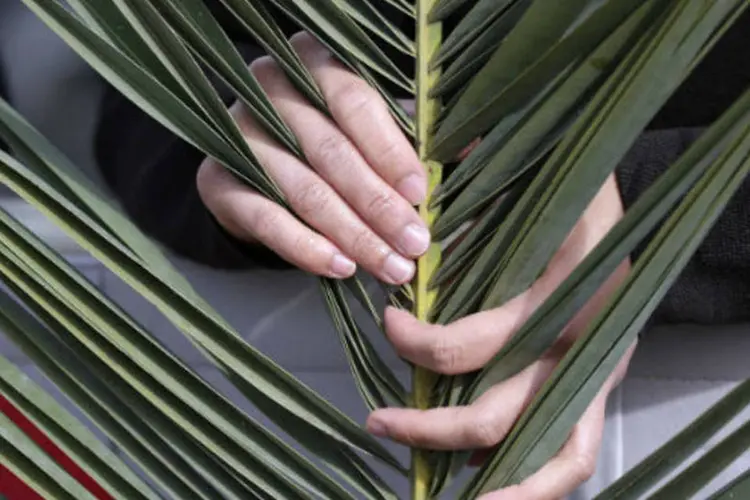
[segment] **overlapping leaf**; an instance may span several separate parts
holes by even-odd
[[[698,460],[648,498],[652,500],[670,500],[676,498],[693,498],[708,483],[733,462],[750,448],[750,421],[747,421],[738,429],[730,434]]]
[[[64,470],[21,429],[8,417],[4,413],[0,413],[0,456],[5,466],[34,490],[45,497],[66,500],[95,500],[95,497]]]
[[[0,355],[0,392],[38,428],[80,466],[101,486],[115,498],[122,499],[144,499],[155,500],[159,498],[129,467],[62,406],[24,374],[7,359]],[[6,322],[6,315],[11,308],[18,307],[0,291],[0,323],[5,331],[10,331]]]
[[[448,160],[480,135],[483,140],[443,183],[429,208],[452,199],[433,231],[437,239],[450,236],[478,216],[478,223],[464,233],[430,283],[443,288],[431,313],[441,323],[504,302],[535,280],[601,184],[653,114],[748,2],[579,0],[438,1],[374,0],[221,0],[226,8],[280,66],[310,103],[325,113],[327,107],[315,83],[274,20],[283,11],[382,94],[399,124],[437,159]],[[10,259],[1,269],[12,290],[45,324],[26,317],[23,324],[39,334],[32,338],[17,327],[14,336],[54,378],[161,487],[178,498],[304,497],[310,492],[331,499],[349,494],[244,417],[95,292],[59,270],[65,266],[4,217],[2,253]],[[500,450],[466,489],[464,497],[524,478],[552,454],[659,297],[741,177],[746,117],[739,104],[680,161],[539,311],[480,378],[441,379],[437,399],[443,403],[462,404],[533,360],[635,244],[706,169],[715,152],[726,152],[690,194],[694,203],[664,228],[671,238],[657,238],[641,267],[564,362]],[[153,245],[83,179],[68,162],[4,105],[0,105],[0,130],[27,168],[3,155],[0,178],[72,233],[76,239],[164,312],[256,406],[305,447],[316,448],[324,462],[365,499],[394,497],[349,446],[366,450],[400,469],[399,465],[359,428],[243,341],[188,285]],[[71,16],[57,1],[23,0],[117,89],[173,132],[216,159],[250,185],[282,205],[285,201],[241,136],[203,70],[220,78],[278,143],[302,158],[299,146],[202,0],[77,0],[69,2],[81,19]],[[370,344],[348,307],[343,284],[323,279],[322,289],[359,390],[369,408],[404,403],[408,397]],[[412,41],[383,11],[399,11],[408,22],[424,22],[429,7],[431,20],[450,19],[456,26],[441,43],[434,36]],[[438,456],[432,490],[439,491],[462,462],[450,454]],[[63,480],[40,474],[39,465],[16,456],[38,488],[67,488]],[[383,323],[362,283],[356,278],[345,284],[378,325]],[[423,304],[433,294],[425,280],[402,290],[404,303]],[[419,99],[416,128],[387,87]],[[418,58],[416,82],[382,47]],[[445,99],[438,125],[430,131],[438,104],[433,98]],[[721,495],[747,486],[742,476]],[[116,392],[95,380],[115,379]],[[152,419],[121,410],[122,402]],[[194,419],[187,418],[197,400],[200,410]],[[271,455],[265,464],[253,445]],[[417,387],[420,399],[431,387]]]
[[[713,436],[742,411],[750,405],[750,379],[741,383],[686,428],[599,494],[595,500],[634,500],[639,498]]]
[[[745,498],[750,494],[750,469],[734,480],[724,488],[709,497],[709,500],[733,500]]]
[[[395,464],[383,450],[370,438],[345,417],[266,358],[255,351],[224,325],[214,321],[196,304],[184,300],[177,291],[162,282],[88,218],[63,200],[39,179],[19,165],[11,161],[7,161],[1,172],[4,183],[18,190],[21,194],[51,215],[87,248],[91,249],[96,256],[109,265],[141,292],[156,304],[204,350],[221,362],[223,367],[254,388],[257,393],[253,399],[260,402],[266,399],[270,404],[270,418],[278,411],[301,415],[301,421],[314,427],[329,428],[323,432],[337,439],[357,445]],[[307,443],[314,449],[314,443]]]
[[[119,387],[118,394],[143,394],[142,413],[154,421],[163,420],[163,426],[175,425],[187,435],[178,441],[195,442],[217,454],[225,464],[260,489],[284,488],[276,492],[296,496],[300,494],[283,486],[287,477],[313,491],[321,486],[328,496],[342,497],[342,491],[323,474],[227,401],[160,347],[127,316],[107,300],[71,268],[44,248],[10,218],[3,216],[1,228],[3,239],[2,249],[5,261],[0,268],[4,280],[12,283],[65,327],[81,345],[79,357],[87,358],[89,366],[98,366],[101,379]],[[270,478],[276,477],[277,485],[263,483],[265,474]],[[273,469],[262,472],[270,463],[274,463]],[[128,406],[134,409],[137,405],[131,402]],[[214,484],[224,484],[218,478]]]
[[[718,159],[683,200],[646,249],[626,281],[556,368],[503,444],[464,491],[461,498],[473,498],[476,494],[519,482],[531,474],[558,452],[575,424],[608,378],[670,286],[676,279],[727,203],[750,171],[750,128],[745,128],[744,132]]]

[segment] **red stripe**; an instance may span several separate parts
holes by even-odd
[[[28,419],[6,398],[0,395],[0,412],[2,412],[32,439],[43,450],[97,499],[102,500],[110,500],[113,498],[108,493],[77,465],[38,428]],[[0,494],[4,495],[8,500],[44,500],[34,492],[6,468],[0,466]]]

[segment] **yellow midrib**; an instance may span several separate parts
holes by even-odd
[[[439,76],[439,71],[429,71],[429,62],[440,47],[442,39],[442,26],[438,23],[429,25],[427,17],[436,0],[417,0],[417,12],[416,25],[417,44],[416,79],[417,85],[416,116],[417,151],[428,174],[428,193],[426,201],[420,208],[420,215],[431,227],[437,215],[437,211],[428,209],[432,192],[440,184],[442,177],[442,164],[426,160],[431,131],[440,111],[440,102],[428,97],[428,92]],[[440,245],[433,243],[427,253],[418,260],[417,273],[413,284],[415,296],[414,312],[418,319],[426,321],[437,292],[428,290],[428,284],[440,261]],[[431,475],[425,453],[414,450],[412,454],[412,500],[424,500],[429,498]],[[422,409],[429,408],[430,395],[436,375],[424,369],[416,368],[413,375],[413,406]]]

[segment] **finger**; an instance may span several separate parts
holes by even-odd
[[[386,334],[400,356],[418,365],[443,374],[458,374],[477,370],[489,362],[533,311],[533,304],[528,303],[529,294],[525,292],[501,307],[470,315],[446,326],[423,323],[407,312],[389,307],[385,313]]]
[[[515,376],[489,390],[470,406],[446,407],[424,410],[392,408],[377,410],[370,415],[367,422],[367,430],[376,435],[389,438],[413,447],[437,450],[458,450],[488,448],[497,445],[506,435],[522,410],[529,402],[553,368],[555,363],[551,360],[547,359],[535,363]]]
[[[204,203],[224,228],[236,237],[250,243],[259,242],[276,253],[285,260],[302,269],[315,274],[335,278],[344,278],[353,275],[356,269],[356,264],[343,255],[339,249],[327,240],[304,225],[284,209],[236,180],[229,172],[214,161],[209,159],[200,167],[197,180],[199,192]]]
[[[285,76],[275,64],[268,64],[261,61],[252,64],[254,72],[282,117],[298,138],[305,154],[311,165],[354,209],[374,231],[395,248],[404,256],[417,257],[426,251],[430,242],[429,232],[417,213],[410,204],[380,177],[365,160],[355,146],[339,129],[336,125],[311,106],[299,95]],[[369,130],[371,140],[376,142],[379,130]]]
[[[557,455],[537,472],[519,484],[482,496],[479,500],[545,500],[565,498],[594,474],[604,426],[607,392],[602,391],[594,400],[573,430],[569,439]]]
[[[336,60],[325,47],[307,33],[300,33],[292,37],[291,43],[321,89],[334,119],[338,125],[353,142],[373,169],[389,184],[414,205],[422,202],[426,196],[427,180],[423,167],[413,148],[391,115],[385,102],[378,92]]]
[[[388,258],[388,271],[395,272],[386,281],[393,283],[402,283],[410,279],[414,272],[414,264],[402,256],[416,257],[426,250],[430,242],[429,232],[413,207],[373,172],[356,149],[332,122],[307,104],[291,86],[280,70],[268,60],[262,59],[254,61],[252,68],[258,79],[266,90],[278,111],[298,137],[308,159],[315,170],[354,210],[371,230],[367,233],[355,232],[339,225],[339,232],[343,238],[335,241],[351,256],[371,271],[373,260],[378,261],[378,254],[372,250],[382,250]],[[383,269],[374,267],[376,274],[383,275]],[[390,245],[382,245],[383,240]]]
[[[328,183],[294,156],[271,140],[255,123],[243,107],[239,106],[232,111],[239,125],[254,152],[270,176],[274,179],[296,214],[331,241],[349,258],[360,264],[371,273],[387,283],[400,284],[409,281],[414,273],[415,267],[413,262],[402,257],[373,232]]]

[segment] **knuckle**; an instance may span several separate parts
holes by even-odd
[[[504,434],[502,426],[498,420],[495,412],[487,410],[483,410],[476,415],[472,421],[469,430],[471,440],[477,447],[484,448],[489,448],[499,443]]]
[[[316,40],[310,34],[305,31],[298,31],[292,35],[289,39],[290,44],[296,47],[300,45],[306,45]]]
[[[314,152],[314,156],[321,167],[325,168],[329,166],[344,163],[353,155],[353,148],[345,138],[337,136],[328,136],[320,141],[315,148]]]
[[[330,194],[323,183],[314,181],[306,184],[291,197],[291,204],[300,216],[307,217],[311,216],[324,210],[330,201]]]
[[[454,374],[459,365],[461,354],[461,348],[459,344],[450,340],[445,336],[439,336],[436,341],[432,344],[430,356],[432,360],[435,370],[440,373],[447,374]]]
[[[399,441],[408,446],[415,447],[420,445],[422,441],[421,437],[416,429],[411,426],[405,426],[399,430],[398,437]]]
[[[210,210],[218,210],[223,204],[224,195],[229,188],[236,187],[234,184],[234,179],[224,168],[211,158],[206,158],[197,171],[195,180],[198,193],[201,200]]]
[[[307,31],[298,31],[289,38],[290,45],[299,53],[303,53],[311,51],[319,51],[323,54],[330,55],[330,51],[326,47]]]
[[[325,262],[321,258],[320,252],[316,252],[314,236],[308,233],[302,233],[294,239],[293,246],[290,250],[291,252],[307,270],[315,274],[320,275],[325,273],[327,269]]]
[[[260,81],[264,80],[273,74],[277,69],[277,64],[271,56],[262,56],[252,61],[249,66],[251,73]]]
[[[278,212],[271,210],[259,210],[250,215],[251,232],[259,239],[263,241],[267,241],[275,236],[278,230],[280,219],[280,215]]]
[[[400,144],[393,140],[388,140],[379,148],[378,157],[381,164],[388,165],[393,165],[395,166],[407,164]]]
[[[363,256],[368,256],[377,250],[378,246],[377,242],[373,234],[367,229],[360,229],[355,235],[352,242],[352,248],[354,255],[358,256],[361,261]]]
[[[374,195],[367,205],[366,210],[367,216],[373,219],[377,219],[386,218],[393,214],[395,205],[395,200],[393,196],[387,193],[379,193]]]
[[[596,457],[595,457],[588,453],[577,453],[573,458],[573,473],[575,476],[578,483],[583,483],[592,477],[596,470]]]
[[[210,160],[206,160],[200,166],[196,175],[196,184],[199,195],[204,204],[208,204],[210,200],[210,193],[212,184],[216,174],[215,170],[216,166],[214,162]]]
[[[359,116],[370,116],[371,105],[378,102],[380,96],[376,93],[363,81],[357,78],[352,78],[332,92],[329,98],[330,103],[332,107],[332,111],[339,119],[344,120],[352,119]]]

